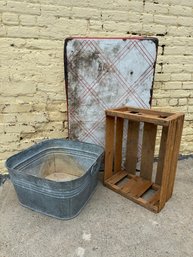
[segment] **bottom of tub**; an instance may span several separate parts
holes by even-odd
[[[76,159],[71,156],[65,155],[61,153],[55,153],[47,156],[47,157],[42,164],[40,170],[41,177],[46,179],[60,182],[73,180],[78,178],[82,176],[85,172],[84,170],[81,166],[76,160]]]
[[[35,212],[37,212],[43,215],[45,215],[49,217],[55,218],[59,220],[70,220],[78,216],[89,201],[90,199],[96,191],[97,185],[96,183],[96,185],[93,189],[93,190],[86,201],[85,202],[76,214],[72,216],[68,217],[61,217],[47,213],[48,212],[44,212],[38,209],[33,208],[28,205],[26,205],[20,202],[20,201],[19,199],[19,204],[23,207],[31,210]]]

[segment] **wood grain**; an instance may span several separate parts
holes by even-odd
[[[130,120],[128,126],[127,141],[126,158],[126,166],[125,164],[126,170],[127,172],[132,174],[136,174],[136,169],[137,157],[138,147],[139,129],[139,122],[131,121]]]
[[[172,164],[170,170],[169,178],[169,182],[167,192],[167,200],[172,196],[174,184],[176,173],[178,159],[180,146],[181,139],[183,127],[184,117],[184,115],[178,118],[176,123],[174,124],[176,125],[175,132],[176,130],[175,134],[174,143],[173,141],[174,146],[172,154],[171,161]]]
[[[152,178],[153,165],[154,157],[155,144],[156,140],[157,126],[153,124],[148,123],[144,123],[143,141],[142,146],[141,168],[141,171],[140,176],[144,178],[145,179],[151,180]]]
[[[114,166],[114,172],[116,172],[120,170],[121,170],[122,154],[122,149],[123,133],[123,121],[124,121],[123,119],[118,117],[116,121],[116,134],[115,145],[115,149]]]
[[[164,161],[166,149],[166,145],[168,133],[168,127],[164,127],[162,128],[161,139],[160,146],[159,150],[158,163],[157,167],[155,183],[159,185],[161,185],[163,170]]]
[[[105,149],[105,166],[104,179],[107,179],[111,177],[113,173],[113,164],[114,146],[114,121],[115,121],[114,117],[112,117],[106,116],[106,132]]]
[[[165,145],[165,150],[162,167],[163,168],[162,173],[161,185],[160,194],[159,209],[161,210],[164,206],[167,200],[167,196],[168,184],[170,183],[169,179],[171,166],[174,164],[172,162],[171,164],[173,150],[174,146],[173,142],[174,142],[175,137],[175,133],[176,125],[175,127],[176,120],[172,120],[169,125],[167,137]]]

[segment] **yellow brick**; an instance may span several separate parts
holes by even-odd
[[[192,135],[193,126],[185,128],[183,128],[183,133],[186,135]]]
[[[183,66],[183,70],[184,72],[188,72],[192,73],[193,71],[193,66],[190,64],[184,64]]]
[[[193,90],[193,82],[182,82],[182,88],[184,89],[188,89]]]
[[[49,121],[49,123],[37,123],[34,127],[39,131],[56,131],[54,130],[60,131],[64,129],[64,125],[63,123],[65,122],[61,121],[52,121],[54,122]]]
[[[186,7],[181,5],[182,2],[181,1],[180,5],[174,5],[169,7],[169,13],[173,15],[180,16],[192,16],[192,7],[191,9],[192,5],[191,7]],[[184,5],[184,2],[183,3]]]
[[[169,104],[169,100],[170,102],[169,98],[166,98],[162,99],[157,99],[157,106],[168,106]]]
[[[167,90],[168,89],[173,90],[178,89],[182,89],[182,82],[175,82],[177,81],[173,82],[169,81],[170,82],[166,82],[162,84],[161,89],[163,89]]]
[[[154,15],[154,22],[159,24],[168,25],[168,24],[173,25],[177,25],[177,17],[173,16],[163,15]]]
[[[191,113],[193,113],[193,106],[188,106],[187,109],[188,107],[188,112]]]
[[[188,103],[187,99],[188,98],[179,98],[179,105],[187,105],[187,101]]]
[[[7,4],[7,8],[6,6],[7,11],[16,13],[20,13],[33,14],[40,15],[41,11],[40,13],[40,5],[38,4],[33,4],[29,3],[21,2],[8,1]]]
[[[51,73],[45,80],[45,82],[43,83],[38,83],[37,88],[38,91],[50,92],[63,91],[63,87],[62,89],[61,84],[58,84],[53,86],[53,84],[49,84],[45,83],[46,82],[54,82],[57,78],[58,77],[53,75],[55,74]],[[44,75],[46,76],[46,72],[47,74],[46,70]],[[55,73],[55,71],[53,72]]]
[[[178,20],[177,21],[179,25],[186,26],[190,27],[190,24],[193,24],[193,18],[191,17],[178,17]]]
[[[6,104],[4,105],[3,106],[2,113],[13,113],[24,112],[28,112],[32,111],[32,105],[28,104]]]
[[[188,107],[186,106],[171,106],[170,108],[171,112],[182,112],[186,113],[188,109]]]
[[[2,24],[0,24],[0,36],[5,36],[6,34],[6,30],[4,25]]]
[[[157,99],[154,99],[153,97],[152,102],[153,103],[151,103],[153,107],[157,105],[158,103],[157,104]]]
[[[34,113],[30,113],[30,115],[27,113],[18,113],[16,119],[17,117],[17,121],[20,123],[39,123],[48,121],[47,114],[45,113],[39,113],[41,112],[37,113],[33,112]]]
[[[171,77],[171,74],[169,73],[166,73],[162,74],[156,74],[155,77],[155,81],[170,81]]]
[[[12,114],[0,114],[0,123],[6,124],[7,123],[15,123],[16,121],[16,115]]]
[[[138,23],[133,24],[129,23],[117,22],[113,22],[107,21],[109,22],[104,22],[104,29],[106,29],[108,31],[112,31],[123,32],[127,33],[128,32],[132,33],[133,32],[141,32],[142,28],[142,24]]]
[[[190,81],[191,79],[191,74],[187,73],[182,73],[184,74],[176,73],[178,74],[173,73],[172,75],[171,73],[171,80],[174,81]]]
[[[7,1],[3,0],[5,1],[1,0],[3,1],[0,1],[0,10],[1,12],[6,11],[7,5]]]
[[[86,33],[87,31],[87,27],[88,23],[87,20],[77,20],[79,19],[74,20],[70,19],[61,18],[51,23],[46,27],[44,27],[40,28],[39,33],[40,37],[52,39],[58,39],[63,40],[64,36],[73,35],[82,35]],[[54,23],[54,27],[53,25]]]
[[[102,20],[107,21],[128,21],[130,16],[133,17],[135,17],[135,15],[131,15],[130,13],[126,11],[127,12],[119,11],[105,10],[101,12],[102,18]],[[139,18],[139,14],[137,14],[136,17],[136,19]]]
[[[14,27],[9,26],[8,28],[7,26],[7,33],[8,37],[25,38],[37,38],[39,36],[39,32],[36,27],[24,27],[22,26]]]
[[[67,112],[67,103],[64,101],[57,101],[59,102],[55,101],[48,101],[47,104],[47,111],[54,111]]]
[[[5,134],[1,134],[0,137],[1,144],[5,144],[19,141],[19,134],[17,133],[3,133]]]
[[[4,132],[8,133],[6,134],[13,133],[23,133],[21,132],[25,133],[23,132],[28,133],[34,133],[35,131],[35,130],[34,126],[32,126],[24,122],[25,123],[20,124],[20,123],[5,125],[4,128]]]
[[[51,121],[63,121],[67,119],[67,113],[59,112],[49,112],[48,117],[50,122]]]
[[[147,13],[143,13],[142,15],[142,19],[143,23],[153,23],[154,19],[154,18],[153,14]]]
[[[33,26],[37,25],[37,16],[31,15],[20,15],[19,17],[20,23],[21,25],[26,26]]]
[[[188,121],[191,121],[192,123],[193,117],[193,113],[186,113],[185,119]]]
[[[56,4],[54,5],[47,5],[41,4],[41,16],[45,16],[50,17],[54,16],[57,17],[71,17],[72,13],[72,9],[70,7],[62,6],[57,6]]]
[[[110,0],[105,0],[107,1],[99,0],[90,0],[85,2],[81,0],[79,0],[79,2],[76,1],[76,6],[81,6],[79,5],[84,6],[82,5],[90,7],[93,8],[91,7],[102,9],[109,9],[109,7],[111,7],[110,9],[114,9],[114,2],[116,1]],[[125,4],[127,4],[126,1]]]
[[[19,23],[18,15],[14,13],[3,13],[2,15],[3,23],[7,25],[18,25]]]
[[[171,93],[171,97],[177,97],[181,98],[182,97],[188,97],[192,94],[187,90],[175,90],[171,91],[170,95]]]
[[[174,99],[170,99],[169,101],[169,105],[174,106],[178,105],[178,99],[172,98]],[[180,99],[179,98],[179,100],[180,100]]]
[[[188,98],[188,105],[193,105],[193,98]]]
[[[72,17],[78,18],[91,19],[98,19],[98,21],[101,17],[101,11],[99,9],[85,8],[73,7],[72,10]]]
[[[184,71],[184,66],[179,64],[175,64],[169,63],[171,64],[164,64],[163,67],[163,72],[166,72],[175,73]]]
[[[173,46],[169,47],[166,47],[164,53],[167,55],[174,55],[185,54],[185,50],[186,51],[185,47],[181,46]]]
[[[45,50],[52,50],[53,53],[53,49],[55,51],[59,50],[60,51],[63,46],[63,42],[56,40],[51,41],[53,40],[34,39],[26,39],[25,42],[25,46],[27,49],[38,50],[36,51]]]
[[[4,96],[8,95],[9,96],[33,95],[36,91],[36,85],[33,84],[36,84],[32,81],[25,81],[17,82],[15,81],[11,83],[6,85],[7,84],[2,85],[1,83],[0,86],[0,91],[3,93],[0,93]]]
[[[144,9],[143,4],[143,2],[142,1],[138,2],[140,1],[127,1],[128,5],[128,9],[129,13],[130,11],[141,12],[139,13],[143,12],[143,7]],[[123,9],[127,7],[127,6],[124,7],[122,3],[125,2],[127,2],[123,0],[120,2],[122,2],[120,6],[124,8],[121,9],[125,10]],[[119,1],[114,1],[117,2]]]
[[[144,24],[143,27],[143,34],[147,33],[145,34],[150,35],[161,34],[165,34],[166,32],[166,26],[162,25],[153,24],[149,25],[150,24]]]
[[[89,23],[89,30],[92,31],[97,31],[97,37],[98,35],[98,31],[102,31],[101,30],[103,24],[102,21],[90,20]]]
[[[154,92],[154,97],[158,98],[162,98],[164,97],[169,98],[173,97],[174,98],[189,97],[191,96],[191,92],[190,92],[187,90],[163,90],[165,91],[161,90],[156,90],[158,91]]]
[[[155,12],[153,13],[167,14],[168,12],[168,6],[166,5],[158,4],[150,3],[146,1],[145,4],[144,8],[145,12],[151,12],[149,13]]]
[[[190,27],[185,27],[169,26],[167,30],[169,36],[188,36],[188,37],[192,35],[192,28]]]

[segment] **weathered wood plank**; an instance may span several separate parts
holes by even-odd
[[[123,133],[123,121],[125,121],[121,118],[117,117],[116,124],[116,134],[115,145],[115,149],[114,166],[114,172],[116,172],[120,170],[121,170],[122,154],[122,149]]]
[[[127,172],[132,174],[136,174],[137,153],[138,147],[139,129],[139,122],[131,121],[130,120],[128,126],[127,141],[126,158],[126,170]]]
[[[105,149],[105,166],[104,179],[108,179],[109,178],[113,175],[113,166],[114,148],[114,125],[115,119],[114,117],[106,116],[106,132]]]
[[[106,180],[107,182],[111,184],[115,184],[119,182],[121,180],[127,176],[127,172],[123,171],[118,171],[120,172],[115,173],[113,176]]]
[[[156,140],[157,126],[153,124],[148,123],[144,123],[143,141],[142,146],[142,152],[141,165],[141,169],[140,176],[144,178],[145,179],[151,180],[152,178],[153,165],[154,157],[155,144]]]
[[[165,150],[162,167],[163,167],[161,183],[160,196],[159,207],[160,211],[164,206],[167,200],[167,194],[169,179],[170,172],[171,166],[172,165],[171,161],[174,145],[173,143],[175,138],[175,133],[176,125],[175,127],[176,120],[172,120],[169,126],[167,135],[167,139],[165,145]]]
[[[176,173],[178,159],[179,153],[180,144],[181,140],[182,132],[183,129],[184,115],[178,118],[176,123],[175,124],[176,128],[175,129],[176,132],[174,133],[176,134],[173,142],[174,146],[172,154],[171,162],[172,164],[170,169],[169,180],[168,188],[167,193],[167,200],[172,196],[174,184]]]

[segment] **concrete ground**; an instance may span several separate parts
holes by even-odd
[[[147,257],[151,256],[160,257],[174,257],[193,256],[193,159],[190,158],[179,162],[177,176],[173,196],[162,211],[157,215],[139,206],[99,184],[96,191],[91,199],[78,217],[68,221],[63,221],[48,217],[20,206],[13,188],[10,181],[6,181],[4,185],[0,187],[0,257],[13,257],[17,256],[32,257],[92,257]]]

